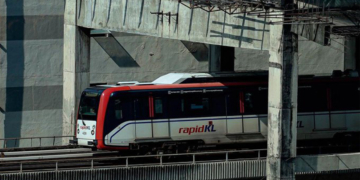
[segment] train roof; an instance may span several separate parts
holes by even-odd
[[[268,71],[247,71],[249,72],[225,73],[170,73],[162,76],[156,79],[152,82],[147,82],[129,81],[119,82],[113,85],[99,85],[89,88],[93,89],[103,90],[102,91],[108,88],[123,87],[128,87],[133,90],[138,89],[149,89],[153,88],[157,89],[170,88],[202,87],[215,86],[238,85],[256,85],[267,84],[268,78]],[[334,74],[320,75],[303,75],[299,76],[299,81],[316,82],[329,82],[349,80],[353,81],[355,80],[359,80],[358,73],[353,71],[345,72],[334,71]]]

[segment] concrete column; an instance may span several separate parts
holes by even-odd
[[[214,45],[209,45],[209,73],[212,73],[226,71],[234,71],[235,47],[229,47]]]
[[[76,116],[78,109],[78,105],[81,93],[85,88],[89,86],[90,82],[90,30],[82,28],[76,26],[77,14],[77,0],[67,0],[66,3],[64,18],[64,39],[63,74],[63,135],[74,135],[75,122]],[[68,140],[63,139],[63,143],[68,143]]]
[[[357,68],[357,55],[358,51],[356,46],[357,42],[357,38],[355,37],[344,37],[345,45],[344,47],[343,45],[344,53],[344,66],[343,70],[352,69],[352,70],[356,70]]]
[[[297,93],[298,83],[297,85],[298,71],[297,36],[291,32],[291,25],[270,25],[270,48],[269,52],[270,56],[269,63],[269,87],[268,110],[268,141],[267,166],[267,180],[274,180],[295,179],[294,164],[293,160],[296,156],[296,135],[297,131],[296,127],[297,123]],[[294,0],[282,0],[283,7],[290,7],[285,4],[292,4]],[[278,19],[272,21],[280,21]]]

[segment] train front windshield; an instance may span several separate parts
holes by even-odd
[[[81,99],[80,103],[79,114],[78,118],[80,119],[89,120],[96,120],[97,118],[97,112],[99,104],[99,96],[97,92],[91,93],[93,92],[84,92]]]

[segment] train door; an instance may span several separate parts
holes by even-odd
[[[226,124],[227,134],[235,134],[244,133],[243,112],[244,114],[244,93],[242,92],[235,92],[227,95],[226,100],[226,110],[227,108],[226,115],[227,113]]]
[[[330,93],[330,89],[322,88],[318,88],[314,89],[314,102],[313,100],[314,106],[314,111],[315,109],[314,118],[314,129],[317,130],[328,130],[331,128],[330,123],[330,112],[331,106]]]
[[[151,105],[150,107],[152,122],[152,133],[153,131],[152,137],[155,138],[169,138],[170,136],[170,128],[169,119],[167,114],[168,104],[167,100],[164,96],[150,95],[149,97],[149,101]]]
[[[151,102],[149,96],[138,93],[135,97],[134,95],[134,108],[135,128],[135,138],[136,140],[143,139],[148,139],[153,137],[152,126],[152,115],[150,110],[151,106]]]

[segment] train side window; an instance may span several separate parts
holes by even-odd
[[[313,105],[313,111],[329,111],[328,106],[329,106],[327,89],[325,88],[314,88],[313,91],[313,98],[311,102]]]
[[[167,111],[168,107],[166,106],[167,102],[167,99],[162,97],[154,97],[154,118],[167,118]]]
[[[227,115],[239,115],[241,114],[240,109],[240,94],[237,92],[233,92],[235,93],[231,93],[227,95]]]
[[[145,97],[138,97],[134,99],[134,113],[135,119],[140,120],[145,120],[150,118],[149,115],[149,101],[148,97],[144,96]]]
[[[310,86],[309,88],[303,87],[299,87],[298,94],[298,112],[312,112],[314,111],[313,102],[314,101],[313,96],[313,91]]]
[[[249,92],[245,92],[247,93],[244,93],[244,107],[245,111],[243,111],[247,114],[255,114],[254,103],[254,93]]]
[[[122,107],[122,103],[120,99],[116,99],[114,102],[115,112],[115,118],[118,120],[123,119]]]
[[[133,120],[133,100],[129,97],[127,97],[122,94],[117,94],[115,93],[110,97],[106,110],[104,129],[104,134],[106,134],[113,130],[115,128],[122,123],[129,120]]]
[[[225,97],[224,95],[214,95],[210,96],[210,112],[212,116],[225,116],[226,114]]]
[[[155,114],[162,114],[163,112],[163,110],[162,99],[158,98],[155,98],[154,102],[155,110]]]
[[[178,96],[171,96],[169,99],[169,114],[170,118],[177,118],[184,117],[184,109],[185,111],[184,103],[184,99],[182,97]]]
[[[336,87],[331,89],[331,96],[332,104],[331,102],[332,108],[331,110],[337,111],[340,110],[355,110],[359,109],[359,92],[357,88],[357,86],[347,86],[343,85],[343,86]]]
[[[251,91],[247,92],[244,92],[244,113],[247,114],[266,114],[267,112],[267,102],[268,100],[267,95],[267,91]]]
[[[209,116],[209,99],[208,97],[190,96],[185,96],[184,101],[185,111],[185,115],[188,117]]]

